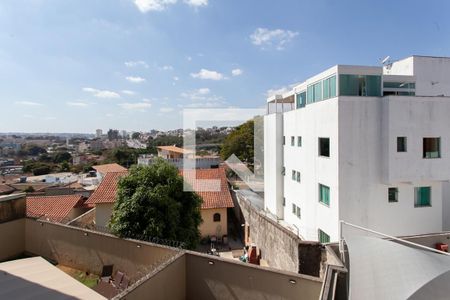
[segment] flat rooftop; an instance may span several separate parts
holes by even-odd
[[[2,263],[0,263],[0,293],[0,299],[60,299],[107,299],[65,273],[41,257],[33,257],[31,258],[19,259]]]

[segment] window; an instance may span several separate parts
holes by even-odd
[[[299,136],[297,138],[297,146],[300,147],[302,146],[302,138],[303,137]]]
[[[397,152],[407,152],[407,138],[405,137],[397,137]]]
[[[295,214],[296,214],[296,205],[294,204],[292,204],[292,213]]]
[[[392,187],[388,188],[388,202],[398,202],[398,188],[396,187]]]
[[[431,206],[431,187],[416,187],[415,190],[415,207],[424,207]]]
[[[286,170],[285,167],[282,167],[282,169],[281,173],[284,177],[285,175]]]
[[[434,137],[430,138],[423,138],[423,158],[440,158],[440,138],[438,137]]]
[[[300,182],[301,178],[300,172],[297,172],[296,175],[296,181],[299,182]]]
[[[293,136],[291,136],[291,146],[295,146],[295,137]]]
[[[321,184],[319,184],[319,202],[324,204],[328,206],[330,205],[330,189],[328,186]]]
[[[283,197],[282,206],[285,207],[286,203],[286,199],[287,198]]]
[[[308,104],[320,101],[323,99],[322,96],[322,81],[320,81],[316,83],[308,86],[307,89],[307,104]]]
[[[296,180],[296,171],[294,170],[292,170],[292,180]]]
[[[300,207],[297,206],[296,214],[299,219],[301,218],[301,211]]]
[[[330,142],[329,138],[319,138],[319,156],[323,156],[328,157],[330,156]]]
[[[283,139],[282,144],[285,145],[285,136],[283,136]]]
[[[213,221],[215,222],[219,222],[221,221],[221,217],[220,213],[215,213],[213,216]]]
[[[323,99],[326,99],[336,97],[336,77],[335,75],[333,76],[328,78],[324,80],[323,81]]]
[[[318,229],[318,239],[320,243],[329,243],[330,241],[330,236],[320,229]]]
[[[342,96],[381,96],[381,76],[377,75],[358,75],[340,74],[339,77],[339,94]]]
[[[298,109],[304,107],[306,104],[306,91],[305,91],[298,94],[296,94],[296,108]]]

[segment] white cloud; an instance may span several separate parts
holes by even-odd
[[[208,88],[201,88],[195,90],[182,93],[181,95],[183,98],[187,98],[194,101],[201,100],[205,100],[207,99],[207,95],[210,94],[210,89]]]
[[[298,32],[294,32],[289,30],[278,29],[270,30],[266,28],[257,28],[254,33],[249,36],[253,44],[259,46],[263,49],[274,47],[278,50],[283,50],[286,44],[292,41],[298,34]]]
[[[86,87],[82,89],[83,91],[91,93],[94,96],[98,98],[120,98],[120,95],[117,93],[112,91],[104,90],[99,90],[94,88]]]
[[[173,78],[174,81],[178,81],[179,79],[179,77],[175,76]]]
[[[17,101],[14,103],[18,105],[29,106],[42,106],[43,104],[35,102],[29,101]]]
[[[174,111],[174,108],[170,107],[161,107],[160,110],[160,112],[164,113],[168,113]]]
[[[140,66],[145,68],[149,68],[148,64],[144,61],[140,60],[141,61],[128,61],[124,63],[126,67],[133,68],[131,67],[136,67]]]
[[[141,83],[146,81],[146,79],[138,76],[127,76],[126,79],[127,80],[130,82],[135,83]]]
[[[75,101],[73,102],[67,102],[65,103],[69,106],[76,107],[87,107],[88,105],[88,104],[84,102]]]
[[[203,6],[207,6],[208,4],[208,0],[184,0],[184,2],[190,6],[197,7]]]
[[[134,0],[134,3],[137,7],[142,13],[146,13],[150,11],[162,11],[166,9],[169,5],[175,4],[178,0]]]
[[[122,94],[131,95],[135,95],[136,93],[136,92],[129,90],[122,90],[121,92]]]
[[[218,72],[205,69],[201,69],[198,73],[191,73],[191,76],[194,78],[205,79],[212,80],[216,80],[216,81],[225,79],[224,75]]]
[[[271,89],[267,90],[266,95],[267,99],[268,98],[275,95],[280,95],[285,93],[291,90],[292,88],[288,86],[287,86],[276,89]]]
[[[142,102],[150,103],[152,101],[149,99],[146,98],[142,99]]]
[[[127,103],[123,103],[117,104],[121,107],[126,110],[130,110],[137,111],[145,112],[147,109],[151,108],[152,104],[147,102],[130,103],[126,102]]]
[[[233,69],[231,73],[232,73],[232,76],[238,76],[242,74],[244,72],[240,69]]]
[[[174,69],[173,66],[169,65],[165,65],[161,67],[160,66],[160,70],[166,71],[170,71]]]

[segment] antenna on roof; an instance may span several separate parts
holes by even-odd
[[[389,55],[387,56],[383,59],[381,61],[382,66],[383,65],[391,63],[390,62],[390,56]]]

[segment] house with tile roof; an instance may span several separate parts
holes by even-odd
[[[118,182],[121,177],[126,176],[128,172],[126,171],[116,172],[107,172],[102,181],[98,187],[85,203],[85,205],[92,208],[95,207],[95,222],[96,226],[101,226],[106,227],[111,217],[114,204],[116,200],[117,188]]]
[[[191,150],[183,148],[177,147],[175,145],[171,146],[159,146],[157,147],[158,157],[161,157],[165,159],[169,159],[186,158],[190,158],[195,156],[195,152]]]
[[[43,219],[54,222],[62,223],[66,223],[74,219],[84,213],[86,209],[84,205],[85,198],[81,195],[59,195],[57,196],[32,196],[26,198],[26,213],[27,217]]]
[[[222,238],[223,236],[228,234],[227,228],[228,226],[228,208],[234,207],[233,201],[230,193],[226,176],[225,169],[221,167],[217,168],[205,169],[190,169],[180,170],[180,174],[184,177],[184,179],[202,199],[201,214],[203,221],[199,229],[202,237],[213,236]]]

